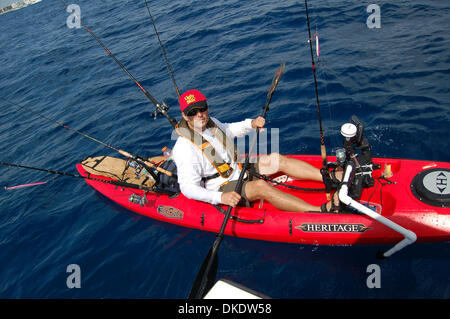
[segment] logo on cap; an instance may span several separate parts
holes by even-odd
[[[195,102],[196,100],[195,96],[192,94],[185,96],[184,98],[186,102],[188,105]]]

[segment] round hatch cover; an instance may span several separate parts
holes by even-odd
[[[411,184],[412,193],[421,201],[429,205],[441,207],[450,207],[450,169],[444,168],[433,168],[431,169],[425,170],[415,176]]]

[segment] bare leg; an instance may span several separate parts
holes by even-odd
[[[245,192],[247,197],[249,201],[253,201],[263,199],[265,200],[277,208],[284,211],[304,212],[309,211],[320,211],[320,207],[312,205],[290,194],[281,191],[262,180],[254,180],[256,181],[251,181],[246,184]]]
[[[303,161],[291,158],[286,157],[277,153],[273,153],[269,155],[264,155],[260,157],[259,164],[259,172],[264,175],[269,175],[274,174],[278,172],[282,172],[290,176],[298,179],[305,180],[322,181],[322,176],[319,169]]]
[[[250,201],[264,199],[276,207],[281,210],[301,212],[312,211],[320,211],[320,207],[312,205],[290,194],[285,193],[261,180],[247,183],[246,190],[246,195]],[[303,161],[286,157],[277,153],[273,153],[269,155],[264,155],[260,157],[259,166],[259,173],[266,175],[270,175],[281,171],[290,176],[299,179],[304,180],[323,181],[322,176],[319,169]],[[336,172],[336,177],[342,181],[342,170]],[[332,200],[338,205],[339,201],[335,195]],[[326,204],[328,211],[332,206],[331,201]]]

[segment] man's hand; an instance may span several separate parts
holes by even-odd
[[[263,128],[265,124],[265,119],[262,117],[261,116],[257,117],[258,118],[252,120],[251,124],[253,129],[259,128]]]
[[[238,204],[241,198],[241,196],[237,193],[233,191],[231,192],[226,192],[222,193],[222,198],[221,196],[222,202],[223,204],[234,207]]]

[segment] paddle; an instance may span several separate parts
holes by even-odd
[[[198,273],[188,298],[191,299],[201,299],[210,290],[214,283],[216,277],[218,266],[218,257],[217,252],[223,238],[226,226],[231,214],[233,207],[229,205],[225,217],[219,232],[202,265]],[[275,73],[272,83],[267,95],[267,99],[261,116],[265,117],[266,113],[269,109],[269,105],[274,91],[282,75],[285,68],[285,62],[282,63]],[[247,154],[243,168],[240,173],[238,181],[234,192],[240,193],[243,185],[245,172],[248,169],[250,156],[256,143],[259,132],[259,128],[257,128],[256,133],[250,145],[249,153]]]

